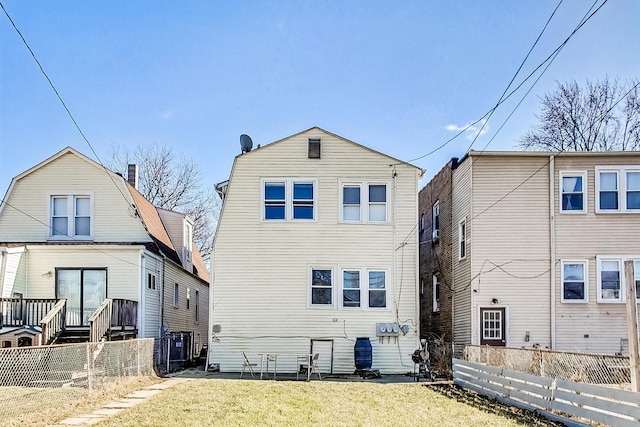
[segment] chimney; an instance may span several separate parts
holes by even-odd
[[[138,168],[136,164],[129,164],[127,168],[127,182],[135,188],[138,189]]]

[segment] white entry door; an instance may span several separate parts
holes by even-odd
[[[320,355],[318,360],[318,364],[321,374],[333,374],[333,340],[311,340],[311,354],[315,355],[317,353],[321,354]]]

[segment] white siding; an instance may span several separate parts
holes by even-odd
[[[471,183],[472,161],[468,157],[458,168],[453,171],[452,180],[452,246],[451,251],[453,286],[453,340],[457,343],[471,344],[471,298],[472,290],[470,284],[471,261],[474,254],[474,239],[470,238],[474,226],[470,220],[471,206]],[[467,218],[467,258],[459,261],[457,249],[459,243],[458,232],[458,224],[463,218]]]
[[[473,297],[472,326],[472,343],[479,344],[479,308],[484,307],[505,307],[507,311],[507,345],[517,347],[538,344],[542,346],[550,346],[550,276],[549,175],[548,168],[549,158],[545,156],[502,157],[473,155],[473,214],[470,219],[472,234],[470,253],[473,259],[471,288]],[[527,331],[531,340],[524,341]],[[500,303],[492,304],[492,299],[497,299]]]
[[[133,215],[130,207],[133,202],[122,178],[114,174],[110,174],[72,153],[67,153],[24,176],[16,181],[11,192],[8,196],[8,204],[20,210],[5,206],[0,217],[0,240],[4,242],[46,242],[49,235],[49,197],[52,192],[67,194],[87,191],[93,193],[93,242],[118,242],[133,241],[144,242],[151,241],[139,218]]]
[[[160,337],[160,320],[162,284],[162,259],[153,254],[146,252],[144,257],[141,281],[143,293],[142,310],[144,322],[140,329],[140,338],[153,337]],[[149,278],[149,273],[155,277],[155,288],[149,288],[148,282]]]
[[[3,272],[0,268],[0,271],[3,275],[0,279],[3,279],[2,288],[2,293],[1,297],[6,298],[12,298],[14,293],[22,293],[23,297],[26,292],[25,284],[26,270],[26,255],[23,248],[18,249],[8,249],[7,252],[2,254],[4,258]]]
[[[626,307],[624,303],[597,303],[597,267],[596,256],[631,256],[640,257],[640,241],[637,237],[640,233],[640,213],[615,214],[595,213],[595,201],[598,196],[595,192],[595,166],[635,165],[640,167],[640,153],[628,153],[620,156],[594,157],[557,156],[555,161],[556,249],[556,274],[557,280],[556,309],[556,348],[562,350],[577,350],[612,354],[620,350],[620,339],[627,339]],[[559,172],[564,170],[587,171],[586,195],[587,201],[587,213],[580,215],[560,213],[561,200],[559,196]],[[582,260],[588,260],[588,303],[561,303],[562,281],[560,259]]]
[[[370,337],[373,347],[373,367],[383,372],[406,372],[413,367],[409,354],[416,348],[418,319],[416,300],[417,218],[417,169],[396,162],[392,159],[317,129],[312,130],[238,157],[237,156],[215,242],[215,254],[212,323],[222,326],[212,346],[212,362],[219,362],[223,371],[240,371],[242,350],[255,359],[260,351],[308,353],[311,339],[332,339],[334,343],[334,372],[353,372],[355,337]],[[317,218],[313,221],[262,222],[261,178],[317,178]],[[378,180],[388,183],[388,205],[390,217],[387,224],[348,224],[339,222],[340,180]],[[381,269],[387,271],[388,298],[385,310],[338,309],[340,294],[340,269],[344,268]],[[308,308],[310,267],[333,269],[335,306],[328,308]],[[381,343],[375,338],[375,323],[396,321],[411,327],[407,335]],[[307,159],[307,138],[322,138],[322,159]],[[294,357],[278,362],[278,367],[292,372],[296,369]],[[368,282],[362,279],[363,289]]]
[[[197,352],[203,344],[207,342],[209,314],[209,285],[192,275],[187,274],[181,267],[166,260],[164,271],[164,309],[163,326],[167,332],[194,332],[194,341]],[[195,299],[196,291],[199,291],[199,321],[196,323],[195,312]],[[174,286],[177,282],[179,286],[179,294],[178,307],[174,306]],[[189,307],[187,310],[187,289],[189,289],[190,299]]]
[[[55,268],[107,268],[107,298],[120,298],[139,301],[138,291],[140,264],[140,248],[134,247],[94,246],[78,245],[63,247],[39,246],[32,245],[27,248],[28,264],[27,289],[24,298],[55,298]]]

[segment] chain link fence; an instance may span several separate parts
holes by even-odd
[[[30,413],[37,414],[44,406],[79,400],[124,377],[155,376],[153,362],[153,339],[139,339],[133,340],[51,346],[0,349],[0,425],[12,425],[9,420]]]
[[[464,346],[464,360],[480,363],[549,378],[557,378],[577,382],[615,386],[622,388],[630,388],[631,376],[629,358],[625,356],[617,356],[546,350],[548,349],[526,349],[484,346]]]

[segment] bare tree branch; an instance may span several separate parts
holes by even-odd
[[[520,148],[530,150],[569,151],[627,151],[640,149],[640,101],[638,97],[638,80],[621,84],[617,79],[612,81],[606,79],[594,82],[588,81],[584,87],[579,86],[576,80],[558,84],[556,91],[545,95],[541,100],[541,113],[536,116],[540,122],[520,139]]]

